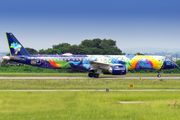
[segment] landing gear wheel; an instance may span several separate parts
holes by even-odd
[[[162,76],[159,74],[156,76],[160,78]]]
[[[89,73],[88,75],[89,77],[93,77],[95,75],[93,73]]]
[[[99,74],[94,74],[94,78],[98,78],[99,76]]]
[[[157,77],[159,77],[160,79],[161,75],[160,74],[161,70],[159,70],[158,73]]]

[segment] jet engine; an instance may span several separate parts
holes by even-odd
[[[125,65],[113,65],[115,66],[111,66],[108,71],[109,72],[113,75],[125,75],[126,74],[128,70],[127,71],[127,66]]]

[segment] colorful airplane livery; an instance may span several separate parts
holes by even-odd
[[[179,67],[174,63],[175,62],[165,60],[165,57],[161,56],[142,56],[110,55],[74,55],[70,53],[66,53],[61,55],[31,55],[15,37],[12,33],[6,33],[8,44],[9,46],[10,56],[4,56],[3,59],[5,60],[17,62],[29,65],[43,68],[56,69],[77,69],[81,70],[90,71],[89,72],[88,76],[98,78],[101,73],[105,74],[120,75],[125,75],[128,71],[129,70],[156,70],[159,72],[158,73],[157,77],[161,77],[160,72],[164,69],[171,69]]]

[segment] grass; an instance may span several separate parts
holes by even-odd
[[[164,79],[156,80],[131,80],[115,79],[111,80],[99,79],[64,79],[60,80],[0,80],[0,89],[3,90],[13,90],[40,89],[45,89],[43,90],[52,89],[52,90],[59,89],[103,89],[103,91],[106,88],[117,90],[115,89],[130,89],[130,84],[134,84],[134,89],[180,89],[180,80],[162,80]]]
[[[115,79],[111,80],[99,79],[68,79],[64,80],[0,80],[0,90],[16,90],[37,89],[41,90],[54,89],[100,89],[111,88],[109,93],[97,91],[43,91],[39,92],[35,91],[0,91],[0,119],[5,120],[48,120],[46,119],[57,120],[61,119],[64,120],[89,120],[87,119],[96,120],[110,120],[108,119],[117,120],[157,120],[161,119],[166,120],[179,120],[180,116],[179,112],[180,110],[180,106],[168,106],[169,103],[175,103],[175,101],[180,101],[180,91],[111,91],[111,89],[130,89],[129,85],[134,83],[134,89],[180,89],[180,80],[162,80],[164,79],[156,80],[131,80]],[[27,77],[29,76],[56,76],[63,77],[69,76],[87,77],[86,73],[82,74],[56,73],[43,73],[40,75],[40,73],[0,73],[0,76],[12,77],[19,76]],[[130,77],[156,76],[158,74],[140,74],[136,74],[128,74],[125,76]],[[142,101],[145,103],[131,104],[122,104],[117,101]],[[180,74],[162,74],[162,76],[180,76]],[[111,76],[102,75],[102,76],[111,77]]]
[[[108,92],[110,93],[102,92],[68,92],[38,92],[28,91],[24,92],[6,91],[0,91],[0,119],[7,120],[12,120],[10,119],[19,120],[44,120],[48,119],[55,120],[55,119],[74,120],[80,119],[83,120],[87,119],[96,120],[107,120],[111,119],[116,120],[122,119],[120,120],[157,120],[161,119],[166,120],[176,120],[180,119],[180,115],[179,112],[180,108],[175,106],[170,107],[167,105],[171,102],[173,103],[176,101],[180,101],[180,91],[176,91],[170,92],[166,91],[154,92],[134,92],[130,91],[126,92]],[[144,103],[138,104],[121,104],[117,101],[144,101]]]
[[[88,73],[0,73],[0,77],[88,77]],[[107,75],[101,74],[100,77],[157,77],[157,73],[128,73],[125,75]],[[164,77],[179,77],[180,75],[180,74],[169,74],[161,73],[161,76]]]

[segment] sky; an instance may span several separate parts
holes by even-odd
[[[0,52],[9,52],[6,39],[5,32],[12,32],[24,47],[28,47],[36,49],[36,50],[52,48],[52,45],[56,45],[60,43],[79,44],[84,40],[98,38],[102,39],[106,38],[115,40],[118,48],[119,48],[124,52],[149,52],[161,50],[165,52],[172,50],[180,51],[180,0],[50,0],[1,0],[0,3]]]

